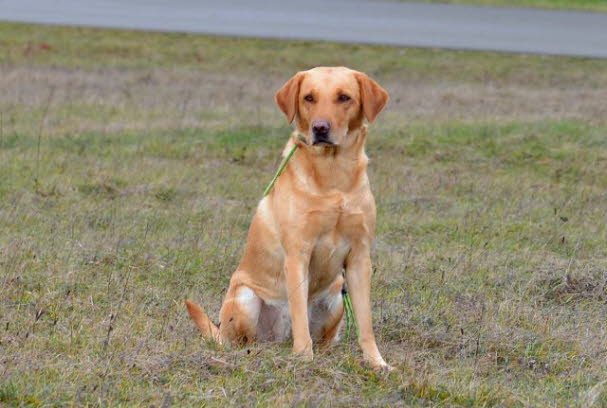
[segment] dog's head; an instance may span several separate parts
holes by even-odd
[[[299,72],[283,85],[277,92],[275,98],[277,104],[287,117],[290,124],[295,119],[298,131],[304,136],[309,145],[331,145],[346,146],[353,142],[347,137],[350,132],[361,127],[365,118],[370,122],[374,121],[377,116],[385,106],[389,98],[388,93],[366,74],[343,67],[318,67],[310,70]]]

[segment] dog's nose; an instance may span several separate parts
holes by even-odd
[[[330,124],[328,121],[324,120],[317,120],[312,122],[312,130],[315,137],[326,138],[328,135],[330,131]]]

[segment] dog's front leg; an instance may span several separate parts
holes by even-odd
[[[310,257],[301,250],[297,250],[292,253],[287,253],[285,268],[285,276],[287,289],[289,310],[291,318],[293,342],[293,349],[294,353],[302,355],[306,360],[312,360],[313,354],[312,341],[309,328],[308,313],[308,298],[309,276],[308,266]]]
[[[373,368],[392,369],[386,363],[378,350],[372,325],[372,316],[370,299],[371,267],[370,250],[369,245],[361,243],[353,247],[346,261],[346,279],[348,288],[351,298],[356,320],[359,328],[359,342],[365,359]]]

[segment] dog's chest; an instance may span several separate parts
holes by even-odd
[[[334,282],[338,275],[342,273],[345,261],[349,253],[351,245],[347,238],[338,234],[332,233],[319,238],[311,256],[309,267],[309,293],[312,295],[324,291]]]
[[[331,204],[326,206],[321,222],[324,226],[320,234],[318,242],[320,247],[325,248],[331,251],[336,255],[341,254],[340,250],[348,250],[350,243],[369,233],[365,213],[358,202],[347,195],[339,195]]]
[[[350,249],[350,243],[347,237],[335,231],[332,232],[319,237],[319,238],[312,254],[311,267],[330,267],[333,265],[339,269],[343,264]]]
[[[365,223],[365,219],[362,213],[348,206],[347,201],[342,200],[327,212],[325,222],[326,227],[318,236],[313,250],[310,262],[310,278],[311,291],[322,290],[333,282],[336,276],[342,272],[344,264],[353,244],[361,235],[366,233]]]

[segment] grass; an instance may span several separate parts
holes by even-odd
[[[540,8],[562,10],[575,10],[582,11],[607,12],[607,0],[422,0],[420,1],[435,3],[460,4],[506,7],[523,7]],[[397,0],[400,1],[412,1],[410,0]]]
[[[184,35],[4,24],[0,24],[0,288],[0,406],[315,406],[603,406],[607,405],[605,303],[607,299],[607,126],[604,88],[607,84],[607,61],[315,43],[231,39]],[[390,376],[374,373],[362,364],[359,349],[353,342],[317,353],[313,364],[292,358],[289,344],[259,345],[248,349],[222,350],[202,341],[188,320],[181,300],[188,297],[200,302],[216,317],[230,274],[236,267],[254,207],[275,169],[289,129],[271,101],[274,90],[296,70],[323,64],[345,64],[373,74],[392,94],[391,106],[372,128],[369,139],[370,175],[379,210],[373,294],[375,327],[385,359],[397,368]]]

